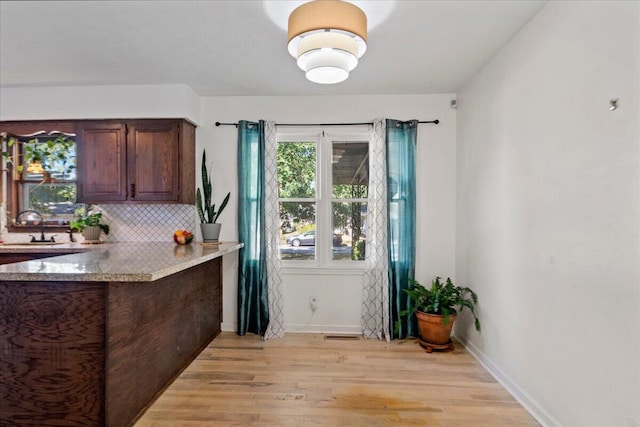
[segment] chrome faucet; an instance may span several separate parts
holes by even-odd
[[[25,210],[18,213],[15,219],[15,223],[18,224],[20,219],[21,215],[27,213],[31,213],[37,215],[40,219],[40,227],[41,235],[39,241],[35,236],[31,235],[31,243],[44,242],[55,242],[53,235],[50,239],[45,239],[44,228],[44,218],[41,213],[34,210]]]

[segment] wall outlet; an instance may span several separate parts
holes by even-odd
[[[314,311],[318,309],[318,304],[317,297],[310,297],[309,300],[311,310]]]

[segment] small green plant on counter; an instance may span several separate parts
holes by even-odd
[[[102,212],[91,212],[91,208],[81,208],[76,211],[78,218],[70,222],[70,228],[74,229],[80,232],[85,228],[95,226],[99,227],[107,236],[110,230],[109,225],[102,222]]]

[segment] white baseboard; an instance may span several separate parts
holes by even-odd
[[[350,334],[362,334],[362,327],[358,325],[351,326],[331,325],[309,324],[285,324],[285,333],[327,333]]]
[[[504,372],[485,354],[464,336],[456,334],[455,337],[466,349],[494,378],[544,427],[557,427],[562,425],[552,416],[534,399]]]
[[[226,332],[237,332],[237,323],[235,322],[222,322],[221,325],[221,331]]]
[[[327,333],[350,334],[362,334],[362,327],[358,325],[351,326],[308,324],[285,324],[285,333]],[[237,323],[233,322],[223,322],[221,325],[221,330],[225,332],[237,332]]]

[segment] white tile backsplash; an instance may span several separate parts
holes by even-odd
[[[173,233],[178,229],[185,229],[195,233],[196,224],[195,211],[195,206],[179,204],[172,205],[168,204],[146,204],[142,205],[134,204],[97,205],[103,213],[104,222],[110,225],[110,233],[107,239],[111,242],[139,242],[172,240]]]
[[[197,228],[195,205],[171,204],[106,204],[104,205],[93,205],[94,209],[102,211],[104,222],[110,226],[110,232],[108,236],[102,235],[102,239],[111,242],[139,242],[172,241],[173,233],[178,229],[185,229],[195,233]],[[22,233],[9,233],[3,226],[2,231],[2,240],[7,243],[27,242],[30,238],[28,234]],[[68,235],[61,233],[46,233],[47,238],[54,234],[57,241],[69,241]],[[74,237],[79,242],[83,240],[81,233],[74,233]]]

